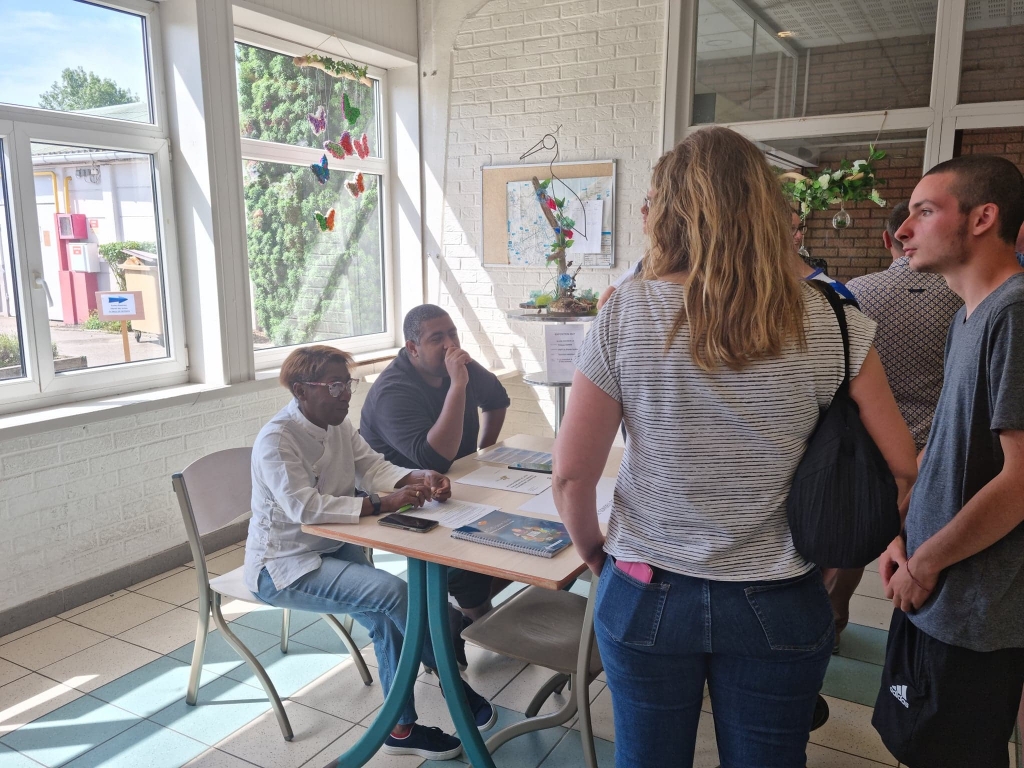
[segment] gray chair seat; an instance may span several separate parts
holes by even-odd
[[[462,631],[462,637],[473,644],[511,658],[540,665],[566,675],[576,674],[582,628],[588,600],[571,592],[528,587]],[[589,673],[592,679],[604,670],[596,643],[590,655]]]

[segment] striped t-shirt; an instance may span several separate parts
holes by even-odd
[[[687,326],[681,329],[667,353],[663,346],[684,299],[684,287],[673,282],[634,280],[615,292],[598,316],[577,357],[578,371],[621,404],[628,438],[617,482],[605,550],[617,558],[639,561],[680,574],[720,581],[778,580],[801,575],[813,567],[794,548],[784,509],[792,478],[823,407],[830,402],[843,376],[842,342],[837,320],[824,296],[805,284],[807,350],[802,351],[791,341],[779,357],[754,361],[738,372],[724,367],[708,374],[694,364],[689,352]],[[872,343],[875,324],[853,307],[847,307],[852,377],[857,375]]]

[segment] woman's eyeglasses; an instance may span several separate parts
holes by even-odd
[[[791,227],[791,234],[796,235],[794,234],[801,233],[806,233],[807,229],[807,224],[801,224],[799,225]]]
[[[328,393],[331,397],[338,398],[345,394],[351,394],[355,391],[360,380],[355,377],[346,381],[325,383],[326,382],[301,382],[304,384],[314,386],[323,386],[328,388]]]

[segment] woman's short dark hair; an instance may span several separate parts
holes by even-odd
[[[958,201],[961,213],[966,214],[975,207],[989,203],[995,204],[998,208],[998,234],[1002,240],[1014,244],[1024,219],[1024,177],[1014,163],[1002,157],[987,155],[966,155],[947,160],[931,168],[925,175],[949,173],[956,177],[949,191]]]
[[[336,348],[324,345],[312,345],[299,348],[290,353],[282,365],[279,376],[279,383],[290,391],[295,383],[317,381],[323,376],[326,369],[331,363],[341,363],[349,367],[355,362],[350,354]]]

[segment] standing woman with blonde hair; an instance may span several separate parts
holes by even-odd
[[[617,766],[635,768],[692,765],[705,681],[710,689],[721,768],[803,768],[814,706],[832,652],[832,611],[818,568],[795,551],[784,508],[792,479],[823,406],[828,404],[844,376],[843,347],[837,320],[823,295],[800,280],[793,269],[790,213],[771,168],[753,143],[725,128],[709,128],[693,134],[659,160],[653,174],[644,275],[615,292],[599,315],[578,356],[572,395],[554,451],[554,498],[579,553],[601,578],[594,623],[614,706]],[[852,398],[860,405],[862,418],[905,494],[916,474],[913,442],[897,408],[872,343],[875,323],[848,307]],[[629,432],[605,540],[596,517],[596,484],[621,419]]]

